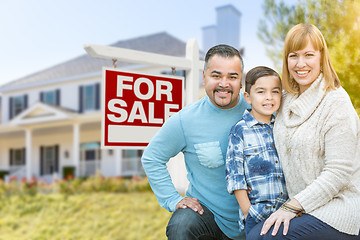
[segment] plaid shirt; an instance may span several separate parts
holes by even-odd
[[[272,213],[276,210],[286,201],[288,197],[286,189],[284,176],[274,144],[273,133],[274,116],[269,124],[260,123],[246,110],[241,120],[232,127],[229,138],[229,143],[226,158],[226,172],[227,188],[229,193],[233,194],[234,190],[247,189],[250,185],[251,191],[248,197],[251,203],[249,214],[258,222],[264,220]],[[244,215],[241,210],[239,212],[240,218],[239,220],[240,230],[244,230]]]

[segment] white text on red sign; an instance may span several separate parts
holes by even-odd
[[[155,95],[155,101],[161,101],[162,94],[166,96],[167,101],[172,102],[172,93],[173,87],[171,82],[159,80],[155,80],[155,87],[152,81],[147,78],[142,77],[135,79],[135,82],[133,77],[117,75],[116,97],[120,97],[109,100],[107,107],[111,112],[116,114],[107,114],[108,121],[109,120],[116,123],[127,122],[132,123],[137,119],[144,123],[150,123],[161,124],[174,114],[171,110],[180,108],[179,104],[164,103],[164,114],[163,118],[155,118],[154,114],[155,112],[154,102],[147,102],[148,106],[148,113],[145,112],[142,100],[149,100]],[[134,102],[129,113],[124,107],[128,107],[128,103],[123,99],[119,99],[124,96],[124,91],[133,91],[135,95],[139,100]],[[146,93],[142,93],[140,90],[141,84],[146,84],[148,89]]]

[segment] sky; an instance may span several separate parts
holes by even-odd
[[[251,1],[247,0],[51,0],[0,0],[0,85],[37,72],[74,58],[86,53],[83,47],[84,44],[93,44],[108,45],[120,41],[165,31],[177,38],[186,42],[192,38],[196,39],[201,50],[202,46],[202,27],[216,24],[216,8],[222,6],[230,4],[242,13],[240,24],[240,47],[245,47],[245,71],[258,65],[274,66],[265,53],[265,45],[257,38],[257,32],[259,20],[263,15],[262,0]]]

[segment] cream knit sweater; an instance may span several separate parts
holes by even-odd
[[[342,87],[328,92],[324,91],[324,81],[321,74],[306,91],[299,96],[288,93],[284,93],[281,107],[276,118],[274,129],[275,142],[285,176],[289,197],[297,199],[307,213],[314,216],[338,230],[345,233],[355,235],[359,234],[360,222],[360,189],[359,185],[360,145],[360,125],[359,118],[354,109],[347,93]]]

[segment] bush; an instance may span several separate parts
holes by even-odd
[[[66,166],[64,167],[63,168],[63,178],[67,178],[71,176],[74,176],[75,174],[75,167],[73,166]]]
[[[5,176],[5,175],[9,174],[9,171],[4,170],[0,170],[0,179],[4,180]]]
[[[79,178],[74,178],[68,175],[66,179],[55,181],[51,184],[45,182],[39,181],[35,178],[28,180],[24,178],[20,181],[14,177],[10,179],[9,183],[4,183],[4,181],[0,180],[0,193],[2,196],[17,195],[35,195],[38,193],[50,193],[73,194],[100,192],[127,193],[125,192],[138,192],[151,191],[149,183],[146,177],[141,178],[139,177],[126,178],[118,177],[105,177],[99,174],[95,175],[85,179]]]

